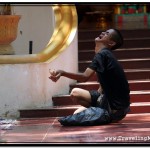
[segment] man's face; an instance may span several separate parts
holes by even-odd
[[[114,30],[112,29],[110,29],[106,31],[101,33],[96,39],[95,37],[95,42],[98,43],[96,42],[101,42],[105,44],[108,44],[111,40],[112,42],[111,38],[114,33]]]

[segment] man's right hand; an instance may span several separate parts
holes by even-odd
[[[50,75],[49,80],[50,78],[53,82],[57,82],[58,80],[61,76],[61,71],[57,70],[59,71],[51,70],[50,68],[49,73],[50,71]]]
[[[95,72],[95,71],[89,68],[87,68],[84,73],[74,73],[68,72],[61,70],[56,70],[58,71],[53,70],[53,72],[51,69],[50,74],[49,80],[50,79],[55,82],[57,82],[58,79],[62,76],[75,80],[79,81],[80,82],[86,82]]]

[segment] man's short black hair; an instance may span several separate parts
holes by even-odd
[[[116,41],[116,44],[110,49],[113,50],[114,50],[122,46],[123,44],[123,37],[119,30],[115,29],[112,29],[115,31],[111,38],[115,43]]]

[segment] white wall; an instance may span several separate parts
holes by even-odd
[[[57,58],[52,62],[50,63],[45,63],[23,64],[1,64],[0,67],[0,76],[1,74],[0,83],[0,116],[3,117],[19,117],[19,113],[18,110],[21,109],[25,109],[32,108],[32,109],[44,107],[48,106],[52,106],[52,96],[56,95],[67,94],[68,94],[69,90],[69,85],[75,82],[75,81],[62,77],[60,79],[57,83],[52,82],[48,77],[49,77],[49,68],[58,69],[63,69],[67,71],[76,72],[78,71],[77,62],[78,57],[77,54],[77,35],[74,40],[68,48]]]
[[[68,94],[69,90],[69,85],[76,82],[75,81],[62,77],[60,79],[57,83],[53,83],[49,78],[49,68],[58,69],[62,69],[68,71],[75,72],[79,71],[78,70],[77,35],[77,33],[73,41],[65,51],[60,54],[57,58],[50,63],[44,63],[22,64],[0,64],[0,117],[6,117],[10,118],[15,117],[19,117],[19,111],[17,110],[24,109],[30,109],[28,108],[34,109],[43,107],[52,106],[52,96],[57,95],[64,94]],[[23,34],[18,36],[18,39],[13,44],[14,47],[16,47],[16,53],[27,53],[27,45],[29,38],[27,37],[34,37],[37,41],[37,50],[40,50],[48,41],[49,37],[51,33],[50,31],[46,33],[54,23],[50,21],[46,23],[44,31],[39,31],[40,37],[37,34],[36,36],[37,32],[34,28],[34,26],[30,27],[29,26],[30,23],[22,19],[19,29],[23,31]],[[27,13],[24,9],[20,11],[18,6],[18,11],[15,13],[21,12],[23,16],[27,15],[26,18],[27,18],[39,27],[44,22],[39,21],[39,25],[37,22],[37,18],[41,19],[40,14],[35,20],[31,20],[33,13],[31,8],[28,8]],[[49,12],[47,7],[46,12],[49,13]],[[29,29],[27,33],[27,29]]]
[[[14,5],[13,8],[15,15],[21,15],[21,18],[18,25],[18,35],[15,41],[14,41],[10,44],[12,45],[15,52],[15,54],[29,54],[29,41],[33,41],[33,53],[37,53],[39,52],[46,47],[46,46],[50,39],[54,30],[54,13],[52,7],[49,5],[41,6],[35,5],[37,6],[27,5],[28,6],[22,5]]]

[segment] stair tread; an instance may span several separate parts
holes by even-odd
[[[126,61],[124,62],[129,61],[143,61],[150,60],[150,58],[132,58],[134,59],[129,58],[131,59],[118,59],[118,61]],[[86,61],[83,60],[78,62],[81,63],[91,63],[93,61],[91,60],[84,60]]]
[[[149,116],[150,118],[150,113],[138,113],[138,115],[136,114],[127,114],[126,119],[125,117],[126,120],[131,119],[129,118],[135,116],[136,117],[141,116],[146,117],[144,116],[148,117]],[[51,116],[47,117],[44,117],[45,119],[48,118],[46,119],[52,118],[56,118],[56,117],[49,117]],[[43,118],[43,117],[39,117],[41,118],[38,118],[38,120],[42,120]],[[20,118],[20,120],[26,120],[26,118]],[[31,116],[30,118],[27,119],[33,119],[34,118],[35,120],[35,117],[32,118]],[[61,117],[57,117],[57,118],[59,118]]]
[[[61,106],[51,106],[43,107],[35,108],[31,108],[21,109],[21,111],[28,110],[38,110],[36,111],[41,110],[52,110],[63,109],[67,109],[65,110],[70,109],[74,108],[72,109],[76,108],[76,109],[82,106],[80,105],[65,105],[67,106],[63,105]]]
[[[115,50],[114,52],[121,51],[129,51],[133,50],[134,51],[141,51],[145,50],[149,51],[150,49],[149,47],[140,48],[138,47],[136,48],[120,48]],[[84,50],[79,51],[79,53],[82,52],[94,52],[94,49],[90,49],[88,50],[82,49]]]
[[[128,59],[118,59],[118,61],[141,61],[150,60],[150,58],[135,58],[131,59],[132,58]]]
[[[136,37],[132,38],[124,38],[124,41],[128,41],[131,40],[129,41],[136,40],[149,40],[150,38],[150,37]],[[78,42],[89,42],[90,40],[90,42],[94,41],[93,37],[92,39],[79,39]]]
[[[69,109],[76,108],[76,109],[82,106],[80,105],[65,105],[67,106],[63,105],[65,106],[54,106],[49,108],[52,109]]]
[[[135,103],[131,103],[130,106],[150,106],[150,102],[133,102]]]
[[[117,51],[131,51],[129,50],[138,51],[136,50],[141,51],[145,50],[149,51],[150,49],[149,47],[139,48],[140,47],[135,48],[137,47],[133,48],[121,48],[114,50]]]
[[[149,82],[150,82],[150,79],[142,79],[140,80],[128,80],[129,83],[141,83],[146,82],[144,83]]]
[[[150,68],[141,68],[137,69],[124,69],[124,72],[149,72],[150,70]],[[80,73],[80,72],[79,71],[79,73]]]
[[[57,110],[60,109],[58,110],[63,109],[67,109],[65,110],[70,109],[77,109],[83,106],[79,105],[63,105],[61,106],[55,106],[43,107],[39,108],[25,109],[24,110],[38,110],[36,111],[41,110]],[[137,107],[142,106],[150,106],[150,102],[134,102],[130,104],[131,107],[135,106],[139,106]],[[23,109],[21,110],[23,111]]]
[[[73,114],[74,111],[79,108],[83,106],[80,105],[66,105],[62,106],[58,106],[38,108],[28,109],[20,110],[20,114],[21,118],[25,118],[42,117],[60,117],[69,115]],[[131,112],[130,110],[129,114],[146,113],[150,113],[150,102],[141,102],[137,103],[138,102],[130,104],[131,108]]]
[[[136,29],[136,28],[131,30],[131,29],[124,29],[122,28],[122,29],[120,29],[121,32],[130,32],[130,33],[134,31],[136,31],[137,34],[137,30],[140,31],[144,32],[145,30],[146,32],[149,31],[150,29],[147,29],[147,28],[140,28],[140,29]],[[79,28],[79,31],[78,32],[88,32],[89,33],[89,30],[90,32],[95,31],[95,32],[100,32],[101,30],[99,28]],[[103,31],[103,30],[102,31]]]
[[[142,91],[130,91],[131,96],[132,95],[137,94],[137,95],[144,94],[150,94],[150,90],[144,90]],[[61,98],[66,97],[70,97],[70,94],[64,94],[62,95],[58,95],[52,97],[54,98],[59,97],[63,97]]]
[[[88,81],[86,82],[79,82],[81,83],[77,82],[76,84],[72,84],[71,86],[76,85],[92,85],[97,84],[95,85],[100,84],[96,81]],[[145,83],[150,82],[150,79],[142,79],[138,80],[128,80],[128,83]]]
[[[150,94],[150,90],[145,90],[141,91],[130,91],[130,94],[134,95],[135,94],[139,94],[137,95],[144,94]]]
[[[149,90],[150,88],[150,79],[142,79],[138,80],[128,80],[129,86],[131,91],[142,91]],[[86,90],[97,90],[99,86],[99,83],[98,82],[94,80],[95,81],[81,82],[81,83],[79,82],[75,84],[70,85],[70,91],[74,88],[76,87],[85,89]]]
[[[66,105],[62,106],[64,105],[60,106],[53,106],[52,109],[65,109],[76,108],[83,107],[80,105],[70,105],[64,106]],[[133,106],[150,106],[150,102],[134,102],[130,104],[131,108]]]
[[[137,69],[124,69],[125,72],[146,72],[150,71],[150,68],[141,68]]]

